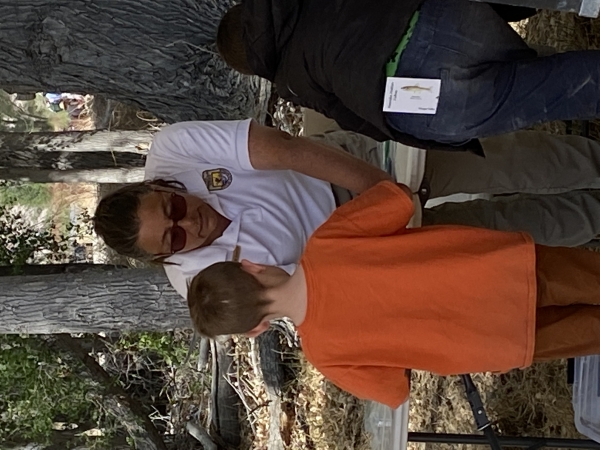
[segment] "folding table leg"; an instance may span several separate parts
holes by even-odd
[[[476,425],[478,431],[483,431],[489,443],[492,450],[501,450],[502,448],[487,416],[480,396],[476,386],[473,382],[471,376],[467,374],[460,375],[460,376],[465,388],[467,398],[473,413]]]
[[[502,446],[509,447],[524,447],[528,450],[537,450],[544,447],[549,447],[565,449],[600,449],[600,443],[585,439],[567,439],[561,438],[496,436],[487,416],[477,388],[469,375],[461,375],[461,379],[465,387],[466,393],[474,416],[478,431],[483,431],[484,435],[466,434],[433,433],[415,432],[409,432],[407,438],[408,442],[433,443],[458,444],[483,445],[487,442],[493,450],[501,450]]]

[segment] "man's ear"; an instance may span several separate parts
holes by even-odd
[[[249,273],[253,275],[257,275],[265,271],[266,267],[265,265],[255,263],[245,259],[242,259],[241,264],[242,269],[248,273]]]
[[[250,338],[254,338],[258,336],[268,330],[270,326],[270,321],[266,320],[262,320],[258,325],[244,335]]]

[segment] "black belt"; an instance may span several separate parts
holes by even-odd
[[[331,184],[331,190],[335,201],[336,207],[338,207],[349,201],[353,199],[352,193],[348,190],[337,185]]]

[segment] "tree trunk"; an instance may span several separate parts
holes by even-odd
[[[56,152],[77,152],[109,154],[114,153],[115,157],[127,157],[131,158],[135,155],[142,156],[146,154],[155,132],[147,130],[118,130],[114,131],[106,130],[91,130],[87,131],[45,132],[26,133],[10,132],[0,132],[0,162],[9,161],[29,160],[31,155],[41,155]]]
[[[138,168],[85,169],[71,170],[32,170],[23,168],[9,169],[4,169],[0,168],[0,180],[17,180],[36,183],[76,183],[80,182],[108,184],[122,184],[139,182],[144,180],[144,168]]]
[[[223,14],[235,1],[193,0],[101,0],[92,2],[85,0],[0,0],[0,87],[8,91],[25,93],[38,91],[104,94],[109,98],[135,104],[168,122],[187,120],[241,118],[253,115],[257,102],[258,78],[243,76],[229,69],[217,54],[215,43],[217,26]]]
[[[125,267],[112,264],[98,264],[76,263],[70,264],[37,264],[18,266],[0,266],[0,277],[4,276],[27,275],[52,275],[68,273],[78,273],[90,270],[106,270],[111,271],[120,268],[125,268]]]
[[[85,181],[106,182],[137,181],[142,180],[146,154],[154,133],[147,131],[101,131],[20,133],[8,132],[0,132],[0,179],[17,179],[38,182],[68,182]]]
[[[188,310],[185,301],[170,285],[162,269],[118,269],[111,270],[91,268],[80,273],[70,273],[47,275],[9,276],[0,277],[0,333],[52,334],[57,333],[92,333],[118,331],[161,331],[191,327]]]

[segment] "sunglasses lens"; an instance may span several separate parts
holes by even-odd
[[[185,247],[186,241],[186,232],[183,228],[178,226],[174,226],[171,230],[171,253],[175,253],[181,251]]]
[[[176,222],[182,220],[186,216],[187,212],[187,208],[186,201],[184,197],[175,193],[171,193],[171,209],[169,218]]]

